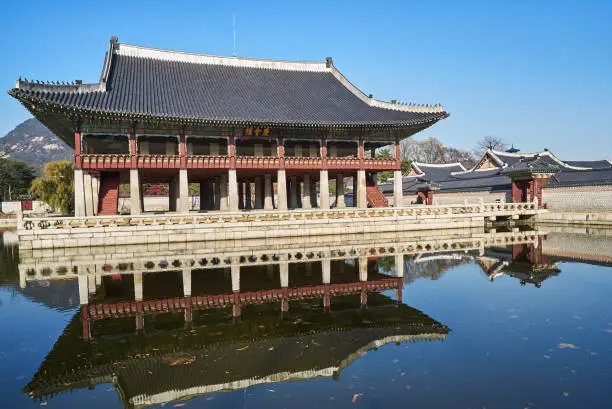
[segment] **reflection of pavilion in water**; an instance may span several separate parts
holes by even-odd
[[[184,271],[170,271],[145,274],[140,280],[131,274],[104,275],[94,295],[68,325],[24,391],[35,399],[43,399],[69,390],[92,387],[99,384],[112,383],[126,407],[139,407],[190,398],[203,394],[245,388],[259,384],[324,377],[338,377],[343,369],[366,352],[389,343],[444,339],[449,329],[426,315],[389,297],[388,289],[401,295],[402,279],[378,273],[375,260],[366,260],[365,267],[356,259],[287,264],[286,271],[283,263],[241,267],[239,281],[232,279],[232,267],[201,272],[193,271],[187,280]]]

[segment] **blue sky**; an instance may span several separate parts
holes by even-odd
[[[0,84],[4,90],[9,90],[20,75],[29,79],[97,82],[110,35],[117,35],[120,42],[153,47],[223,55],[232,54],[232,12],[236,13],[238,54],[245,57],[323,61],[326,56],[332,56],[337,67],[358,87],[380,99],[445,105],[451,116],[416,138],[433,136],[457,148],[472,149],[480,138],[487,135],[499,137],[526,152],[548,148],[564,159],[612,158],[612,1],[357,1],[233,1],[211,2],[153,1],[82,1],[3,0],[0,5],[0,28],[3,56],[0,66]],[[0,136],[31,115],[3,91],[0,95]]]

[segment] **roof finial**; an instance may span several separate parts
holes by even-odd
[[[333,62],[332,57],[326,57],[326,67],[329,68],[333,65]]]

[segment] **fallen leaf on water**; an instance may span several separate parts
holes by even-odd
[[[406,389],[409,390],[411,389],[411,385],[406,385]]]
[[[563,349],[578,349],[581,348],[575,345],[574,344],[561,342],[560,344],[559,342],[558,348]]]
[[[520,317],[517,315],[512,315],[508,318],[514,319],[518,319]]]
[[[401,374],[402,378],[405,374],[405,372],[402,372]]]
[[[569,396],[569,393],[567,392],[563,392],[563,396],[565,397]]]
[[[211,396],[209,397],[205,400],[209,401],[213,399],[213,397]]]
[[[590,355],[593,356],[598,355],[598,352],[590,352]]]
[[[46,406],[47,404],[47,402],[42,402],[41,401],[40,406]]]
[[[362,395],[361,393],[357,393],[359,394],[354,394],[352,398],[352,403],[355,403],[358,397]]]
[[[612,329],[604,329],[603,331],[608,333],[612,333]]]
[[[249,346],[248,345],[241,348],[238,348],[237,351],[243,351],[247,349],[248,349]]]
[[[543,355],[544,358],[549,360],[550,359],[552,358],[548,355]]]
[[[267,389],[267,391],[274,393],[275,393],[275,390],[273,389]]]
[[[173,405],[173,407],[183,407],[186,405],[182,403],[178,403],[178,404]]]
[[[394,358],[393,363],[395,363],[399,362],[399,359],[395,359]]]

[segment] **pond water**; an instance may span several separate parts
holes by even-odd
[[[236,259],[244,265],[238,268],[223,265],[224,258],[195,259],[193,267],[155,261],[145,274],[129,271],[133,262],[115,254],[119,271],[91,267],[89,277],[49,262],[49,268],[36,264],[7,241],[0,252],[0,408],[99,408],[164,407],[207,408],[296,408],[327,407],[342,408],[406,406],[428,408],[612,408],[612,281],[611,232],[601,231],[596,234],[550,233],[530,243],[454,251],[418,251],[398,257],[379,254],[334,253],[327,265],[308,252],[293,258],[283,268],[282,257],[272,257],[259,265],[254,259]],[[93,254],[67,257],[73,263],[98,256]]]

